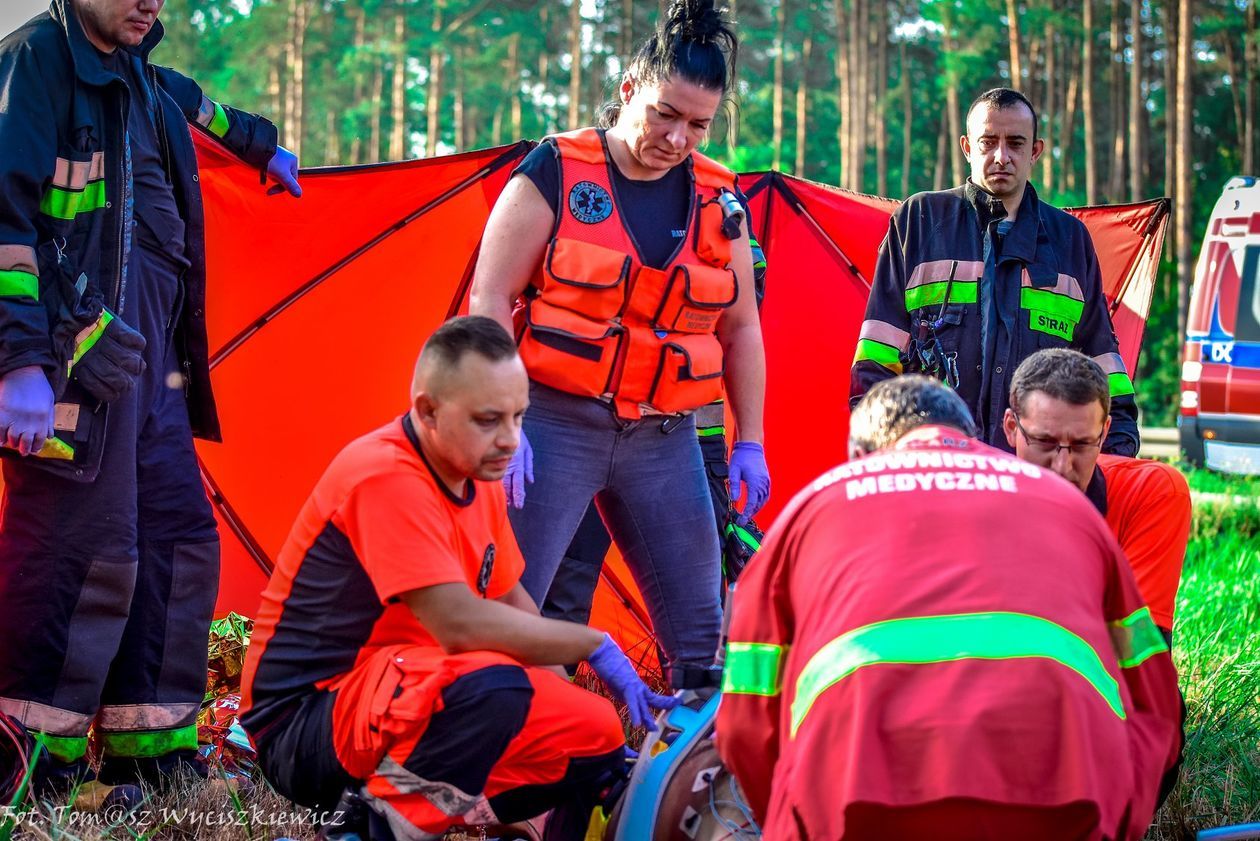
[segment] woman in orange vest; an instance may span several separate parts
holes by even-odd
[[[527,565],[521,583],[540,604],[592,498],[643,592],[676,688],[706,683],[718,641],[720,554],[693,413],[725,393],[738,428],[729,468],[733,497],[746,490],[743,514],[750,517],[769,497],[770,482],[761,441],[765,370],[747,227],[733,172],[696,152],[733,82],[738,39],[712,0],[675,0],[654,33],[630,60],[602,126],[551,136],[523,161],[495,205],[487,224],[471,292],[470,313],[492,317],[515,332],[532,384],[520,449],[507,477],[511,521]]]

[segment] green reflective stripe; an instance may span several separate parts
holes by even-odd
[[[854,363],[865,360],[873,361],[887,368],[901,371],[900,353],[899,349],[875,340],[874,339],[859,339],[854,359]]]
[[[1135,393],[1135,388],[1130,377],[1125,373],[1113,373],[1108,375],[1109,392],[1111,397],[1115,397],[1133,394]]]
[[[781,690],[780,683],[781,671],[785,648],[778,645],[762,643],[730,642],[727,647],[726,657],[724,665],[722,691],[727,694],[737,694],[767,696],[777,696]]]
[[[1022,286],[1020,304],[1022,308],[1046,313],[1061,319],[1075,323],[1081,321],[1084,305],[1081,301],[1043,289]]]
[[[59,761],[65,763],[74,762],[81,759],[86,755],[88,743],[88,736],[76,737],[57,736],[39,731],[31,731],[35,742],[45,748],[50,755]]]
[[[1162,634],[1152,618],[1148,607],[1143,607],[1124,619],[1110,623],[1111,638],[1121,667],[1126,668],[1136,667],[1153,655],[1169,650]]]
[[[72,368],[100,339],[114,316],[109,310],[102,310],[101,314],[85,335],[81,333],[82,338],[76,339],[76,345],[74,353],[68,364],[68,369]]]
[[[105,207],[106,201],[105,180],[91,182],[81,191],[72,191],[50,186],[41,201],[40,209],[45,215],[64,220],[73,220],[76,215]]]
[[[880,664],[924,664],[973,659],[1008,659],[1041,658],[1054,660],[1082,676],[1099,694],[1118,717],[1126,717],[1117,682],[1106,669],[1097,652],[1087,642],[1061,626],[1046,619],[1025,614],[998,612],[905,618],[876,623],[849,631],[826,644],[810,658],[797,680],[792,709],[791,730],[793,737],[815,701],[822,693],[862,667]]]
[[[41,448],[35,455],[40,458],[58,460],[73,460],[75,452],[73,447],[60,439],[55,437],[46,438]]]
[[[947,285],[950,289],[949,294],[949,303],[976,303],[978,286],[977,281],[962,281],[954,280],[929,283],[909,288],[905,291],[905,305],[907,312],[924,307],[944,303]]]
[[[207,128],[209,132],[220,138],[225,136],[230,126],[229,119],[221,105],[216,102],[214,104],[214,114]]]
[[[105,731],[98,733],[102,746],[103,753],[107,756],[140,758],[161,756],[176,750],[196,750],[198,746],[196,724],[179,728],[166,730],[113,732]]]
[[[706,437],[719,436],[724,434],[724,426],[715,426],[711,427],[696,428],[698,437]]]
[[[0,270],[0,297],[26,297],[38,300],[38,277],[34,274],[28,272],[16,270]]]
[[[728,523],[724,533],[725,537],[729,537],[733,534],[738,537],[740,541],[755,551],[759,551],[761,547],[760,541],[753,535],[745,529],[734,523]]]

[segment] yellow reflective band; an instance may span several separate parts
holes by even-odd
[[[859,340],[853,362],[855,364],[861,361],[872,361],[898,374],[902,373],[903,368],[900,358],[900,351],[896,348],[875,340],[863,338]]]
[[[1168,651],[1168,647],[1148,608],[1144,606],[1126,618],[1108,624],[1112,640],[1120,665],[1124,668],[1136,667],[1153,655]]]
[[[797,679],[791,710],[791,733],[794,737],[814,703],[824,692],[861,668],[884,664],[927,664],[974,659],[988,660],[1045,659],[1059,663],[1088,682],[1120,719],[1126,718],[1118,683],[1108,672],[1097,652],[1083,639],[1062,626],[1043,618],[1019,613],[995,612],[895,619],[860,627],[833,639],[811,657]]]
[[[76,336],[76,344],[74,353],[67,365],[67,374],[80,359],[100,340],[114,316],[110,311],[103,309],[100,315],[95,322]]]
[[[50,186],[41,201],[40,210],[46,215],[63,220],[72,220],[80,213],[84,213],[103,208],[106,203],[105,180],[91,182],[81,191],[72,191]]]
[[[40,450],[36,453],[36,457],[54,460],[73,460],[75,453],[73,447],[60,439],[55,437],[47,437]]]
[[[1113,373],[1108,375],[1108,381],[1110,396],[1114,398],[1121,396],[1130,395],[1135,393],[1135,388],[1129,376],[1125,373]]]
[[[973,304],[977,302],[978,283],[974,281],[963,281],[956,280],[935,282],[907,288],[904,295],[906,312],[910,312],[924,307],[938,305],[945,302],[946,289],[949,288],[949,303]]]
[[[206,128],[217,137],[223,138],[229,130],[230,124],[228,117],[222,106],[214,101],[214,115]]]
[[[16,270],[0,270],[0,297],[24,297],[38,300],[38,277],[32,273]]]
[[[723,674],[722,691],[726,694],[739,694],[771,697],[780,694],[781,673],[785,647],[768,643],[728,642]]]

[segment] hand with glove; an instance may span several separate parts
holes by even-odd
[[[632,725],[645,727],[651,731],[657,730],[652,709],[671,710],[679,704],[678,697],[655,694],[642,682],[632,664],[611,637],[605,634],[603,641],[587,659],[590,666],[616,697],[626,704]]]
[[[739,499],[743,492],[740,487],[741,482],[746,486],[747,494],[742,511],[736,523],[742,526],[762,508],[770,494],[770,478],[762,444],[749,441],[741,441],[734,444],[729,463],[729,474],[730,496],[733,501]]]
[[[88,393],[102,402],[110,403],[129,391],[146,368],[142,354],[146,344],[145,338],[105,308],[95,323],[86,328],[77,336],[74,354],[70,362],[70,373]]]
[[[293,197],[301,197],[302,190],[298,182],[299,162],[295,154],[281,146],[277,146],[273,156],[267,165],[267,175],[278,182],[278,186],[272,188],[269,192],[279,192],[280,186],[287,190]]]
[[[53,436],[54,396],[46,375],[41,367],[33,365],[12,370],[0,378],[0,445],[12,448],[24,456],[39,452],[47,438]]]
[[[523,509],[526,493],[525,484],[534,482],[533,465],[533,450],[522,428],[518,447],[513,455],[502,481],[511,507],[518,509]]]

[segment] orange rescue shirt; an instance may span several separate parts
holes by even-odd
[[[1140,592],[1150,608],[1153,619],[1162,628],[1171,630],[1174,620],[1175,602],[1191,526],[1191,498],[1186,480],[1178,470],[1162,462],[1102,454],[1097,462],[1106,486],[1106,521],[1126,555],[1134,574]]]
[[[440,584],[465,583],[472,592],[489,599],[503,596],[517,584],[524,564],[508,520],[502,483],[469,481],[467,498],[457,499],[432,471],[423,454],[408,415],[352,442],[333,460],[302,509],[280,553],[262,601],[242,678],[242,722],[253,733],[283,714],[298,698],[315,689],[330,687],[380,648],[405,645],[429,649],[436,670],[446,655],[399,597],[406,592]]]

